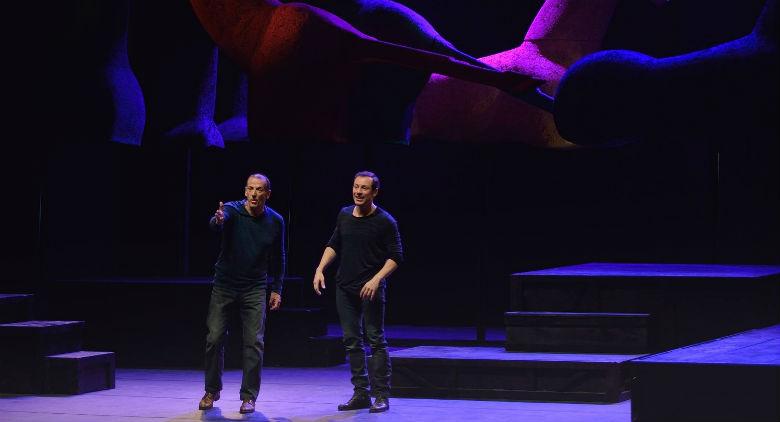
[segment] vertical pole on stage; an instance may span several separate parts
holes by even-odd
[[[721,255],[719,238],[720,234],[720,206],[721,208],[720,199],[720,156],[719,145],[714,154],[714,196],[713,200],[714,204],[714,219],[713,226],[714,224],[713,246],[713,258],[715,262],[720,262]]]
[[[192,158],[192,147],[188,145],[185,148],[184,178],[185,178],[183,209],[182,238],[182,275],[189,275],[190,269],[190,235],[189,231],[190,227],[191,206]]]
[[[484,227],[478,227],[479,248],[478,255],[478,277],[476,289],[478,293],[476,336],[477,342],[486,342],[486,330],[485,323],[486,317],[487,283],[486,278],[488,275],[486,258],[488,243],[486,237],[488,230]],[[488,194],[487,191],[490,180],[490,165],[488,165],[489,158],[484,146],[477,146],[480,148],[479,161],[481,180],[479,184],[480,194],[480,220],[482,225],[488,224],[487,199]]]
[[[38,293],[39,289],[47,280],[48,274],[47,257],[45,241],[45,221],[46,177],[41,175],[45,172],[39,171],[38,198],[37,221],[36,246],[36,258],[38,262],[38,274],[36,274],[34,290]],[[44,166],[48,166],[48,162],[44,162]],[[48,160],[48,154],[43,160]]]
[[[37,231],[35,234],[35,255],[32,262],[37,263],[37,270],[32,281],[33,285],[28,285],[26,280],[21,282],[17,276],[10,286],[15,290],[22,288],[24,293],[32,291],[35,295],[34,306],[34,314],[38,315],[43,312],[47,312],[49,298],[47,293],[50,274],[48,263],[47,238],[47,223],[46,218],[47,208],[47,179],[46,175],[52,159],[50,155],[57,154],[50,151],[46,154],[42,154],[40,165],[41,169],[37,171],[38,183],[37,222]]]
[[[293,238],[293,231],[295,223],[294,219],[295,199],[295,189],[298,184],[299,177],[298,164],[302,155],[301,143],[289,143],[285,148],[287,155],[288,189],[288,209],[286,219],[286,225],[285,242],[287,262],[287,268],[291,268],[291,256],[289,252],[292,248]],[[301,295],[304,294],[302,289]]]
[[[36,249],[40,266],[38,268],[45,268],[44,265],[45,261],[44,256],[43,233],[44,205],[44,188],[42,180],[39,184],[38,201],[37,218]]]

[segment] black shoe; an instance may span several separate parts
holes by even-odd
[[[387,411],[389,408],[389,402],[388,398],[382,396],[378,396],[375,400],[373,404],[369,409],[369,413],[378,413]]]
[[[338,410],[343,411],[361,409],[365,409],[371,407],[371,401],[369,395],[365,393],[354,393],[353,395],[347,403],[341,404],[338,405]]]

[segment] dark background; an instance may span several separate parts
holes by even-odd
[[[671,137],[618,148],[571,151],[538,150],[519,144],[453,144],[416,138],[410,146],[253,143],[230,143],[223,151],[165,142],[155,129],[155,100],[165,88],[156,65],[166,53],[161,40],[193,23],[187,2],[134,2],[130,30],[130,58],[147,100],[147,131],[142,148],[116,144],[89,136],[88,121],[72,121],[73,112],[83,112],[89,92],[75,92],[68,82],[80,73],[78,15],[85,2],[59,2],[44,21],[58,37],[30,43],[35,59],[18,63],[44,75],[21,93],[44,111],[11,140],[3,154],[4,206],[3,284],[10,291],[40,291],[52,280],[82,278],[209,276],[218,251],[218,236],[206,228],[218,202],[240,199],[247,174],[258,171],[269,175],[274,185],[270,205],[288,219],[289,274],[311,279],[340,207],[349,204],[352,174],[368,168],[383,178],[378,203],[398,219],[407,259],[390,281],[388,322],[415,324],[500,324],[509,305],[509,275],[514,272],[595,261],[632,262],[780,264],[780,157],[777,127],[745,128],[744,136],[713,139]],[[673,1],[661,9],[648,1],[624,0],[616,10],[604,48],[632,49],[661,58],[703,48],[748,34],[763,2]],[[517,46],[542,1],[477,1],[411,0],[403,2],[421,13],[449,40],[471,55],[482,56]],[[220,66],[220,88],[230,84],[229,62]],[[217,122],[226,116],[228,106],[218,91]],[[28,100],[19,100],[17,108],[25,114]]]

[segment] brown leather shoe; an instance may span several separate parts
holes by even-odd
[[[219,392],[214,393],[206,392],[202,398],[199,403],[199,410],[208,410],[213,408],[214,402],[219,400],[220,396]]]
[[[255,411],[255,400],[242,400],[242,403],[239,411],[241,414],[252,413]]]

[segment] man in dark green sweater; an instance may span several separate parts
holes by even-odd
[[[343,208],[338,215],[335,229],[326,247],[313,280],[313,287],[318,296],[325,287],[323,271],[335,258],[339,256],[339,267],[336,277],[336,303],[343,333],[343,339],[349,359],[354,391],[352,398],[346,403],[338,406],[338,410],[350,410],[367,408],[373,413],[389,410],[391,365],[384,331],[385,295],[386,279],[403,260],[401,240],[395,219],[387,212],[373,203],[379,192],[379,178],[371,172],[358,172],[354,178],[352,192],[354,204]],[[361,321],[365,321],[365,332],[372,350],[372,354],[369,377],[362,335]],[[370,394],[377,398],[371,405]]]
[[[264,174],[251,174],[246,183],[244,200],[220,204],[209,224],[213,230],[221,232],[221,251],[215,267],[214,284],[212,290],[207,321],[205,393],[198,406],[202,410],[212,409],[214,401],[219,400],[222,387],[222,373],[224,365],[224,348],[223,343],[228,321],[228,307],[237,307],[242,322],[243,360],[243,372],[240,393],[241,413],[253,413],[259,391],[264,348],[264,327],[267,290],[270,290],[269,308],[273,311],[281,306],[281,293],[286,261],[284,241],[284,220],[279,214],[266,205],[271,193],[271,182]]]

